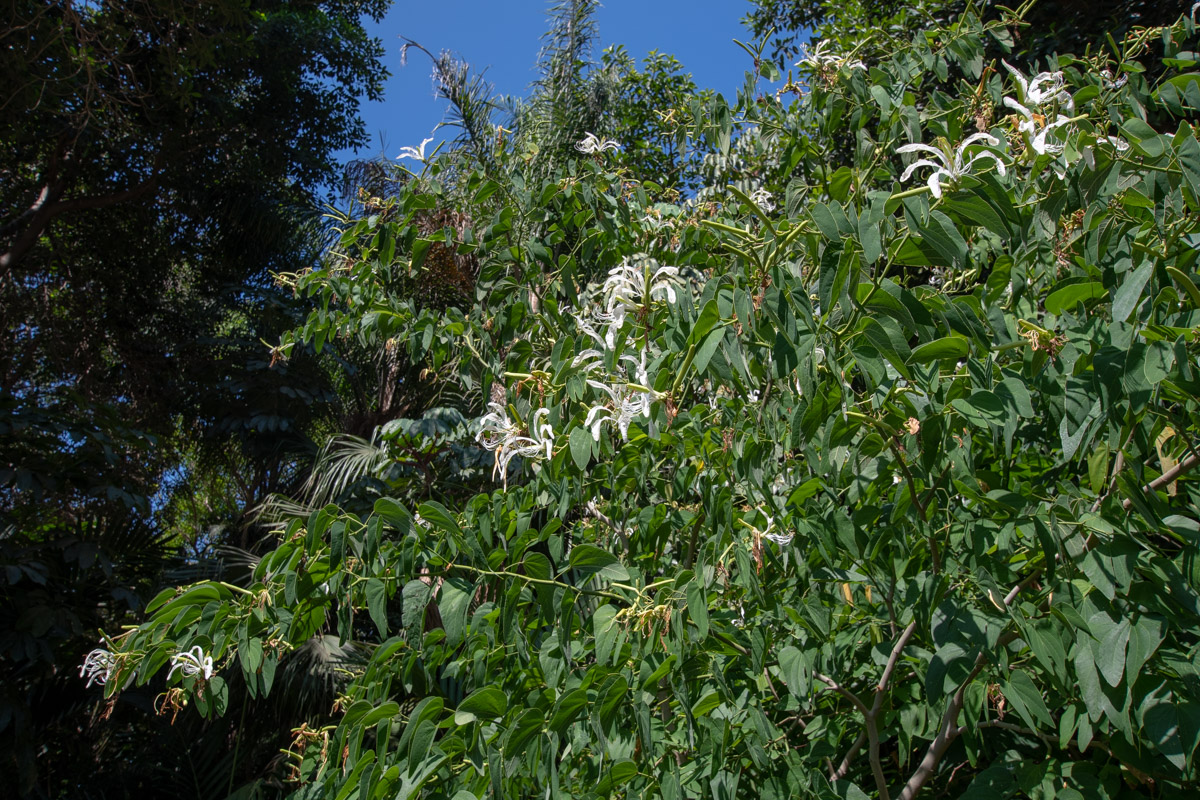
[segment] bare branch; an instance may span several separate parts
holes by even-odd
[[[830,688],[850,701],[864,716],[870,713],[864,703],[854,694],[830,677],[819,672],[815,672],[814,676],[823,682],[827,684]]]
[[[835,781],[844,778],[848,773],[852,762],[857,756],[868,738],[865,729],[851,746],[842,760],[838,768],[830,773],[830,780]]]
[[[1179,476],[1200,464],[1200,454],[1193,454],[1162,474],[1161,476],[1142,487],[1142,491],[1147,494],[1151,493],[1159,488],[1176,480]],[[1126,511],[1132,507],[1132,499],[1125,499],[1121,505]]]

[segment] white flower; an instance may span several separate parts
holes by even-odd
[[[211,678],[214,672],[212,656],[206,656],[202,648],[198,645],[185,652],[179,653],[171,657],[170,662],[172,666],[167,676],[168,681],[177,669],[186,677],[201,676],[206,681]]]
[[[588,132],[583,140],[576,143],[575,147],[579,152],[587,154],[600,154],[608,150],[617,150],[620,146],[616,141],[609,139],[601,139],[592,133]]]
[[[635,310],[644,306],[648,298],[663,297],[671,304],[677,300],[673,283],[678,275],[678,267],[662,266],[651,272],[649,267],[635,266],[627,262],[611,269],[602,289],[605,296],[606,311],[612,314],[617,307],[622,307],[628,310]]]
[[[770,212],[774,210],[776,206],[773,200],[772,194],[763,188],[759,188],[750,195],[750,200],[758,206],[765,212]]]
[[[1200,2],[1196,2],[1192,7],[1190,13],[1190,17],[1194,23],[1197,10],[1200,9]]]
[[[514,457],[541,457],[543,452],[545,458],[551,458],[554,439],[553,427],[547,422],[538,422],[549,415],[548,408],[541,408],[534,412],[530,423],[528,436],[521,435],[521,428],[509,419],[505,408],[501,403],[493,402],[489,404],[490,412],[481,419],[482,427],[475,439],[486,449],[495,452],[493,479],[499,473],[507,490],[507,467]]]
[[[1048,117],[1022,105],[1013,99],[1006,97],[1004,101],[1005,105],[1017,111],[1026,118],[1018,123],[1018,130],[1022,135],[1028,147],[1039,155],[1047,154],[1056,155],[1062,152],[1065,146],[1063,142],[1049,139],[1049,134],[1070,123],[1070,119],[1060,113],[1053,122]]]
[[[79,670],[81,678],[87,677],[86,689],[90,687],[94,682],[104,686],[111,677],[116,665],[116,657],[106,649],[98,648],[89,652]]]
[[[743,522],[754,531],[758,535],[773,542],[778,545],[783,546],[790,544],[794,537],[794,533],[780,533],[774,532],[775,526],[773,516],[763,514],[766,520],[766,525],[764,529],[760,530],[753,526]]]
[[[1018,70],[1003,60],[1004,65],[1013,76],[1017,83],[1020,104],[1036,110],[1053,103],[1069,111],[1073,110],[1073,99],[1065,87],[1065,80],[1062,71],[1039,73],[1029,80]],[[1011,105],[1013,101],[1005,97],[1005,105]]]
[[[952,184],[971,171],[972,165],[981,159],[989,158],[995,161],[998,173],[1003,177],[1006,173],[1005,164],[1001,157],[990,150],[982,149],[967,157],[967,148],[981,141],[990,146],[999,146],[999,140],[987,133],[976,133],[966,139],[952,152],[947,143],[943,150],[919,143],[908,144],[898,148],[896,153],[927,152],[937,160],[922,158],[909,165],[901,177],[901,182],[907,181],[915,170],[921,167],[930,167],[934,170],[927,179],[928,186],[935,198],[941,198],[942,194],[941,183],[943,179]]]
[[[1114,81],[1112,77],[1112,74],[1109,70],[1105,69],[1101,71],[1102,83],[1104,88],[1114,90],[1119,89],[1126,85],[1128,81],[1128,75],[1122,75],[1119,79]]]
[[[583,425],[590,429],[593,439],[599,442],[601,425],[606,422],[616,427],[622,438],[627,440],[629,424],[638,416],[650,418],[651,403],[662,395],[650,388],[646,361],[647,351],[643,348],[638,359],[625,353],[619,360],[632,365],[635,380],[622,382],[618,379],[613,379],[611,384],[588,378],[587,384],[608,396],[611,402],[590,408]],[[595,351],[585,351],[575,358],[578,365],[584,359],[602,355]],[[602,361],[593,360],[587,364],[589,372],[602,365]]]
[[[429,142],[434,141],[432,136],[423,140],[419,147],[406,146],[402,148],[401,153],[396,159],[412,158],[422,162],[426,161],[425,149]]]
[[[831,51],[835,44],[830,40],[822,40],[811,51],[806,44],[800,44],[804,57],[795,66],[807,66],[818,71],[843,68],[852,69],[865,69],[863,62],[859,60],[850,60],[847,56]]]

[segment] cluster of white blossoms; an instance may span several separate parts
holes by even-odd
[[[587,384],[607,397],[604,402],[589,409],[585,422],[595,441],[599,441],[601,428],[606,422],[615,427],[623,439],[627,439],[629,425],[638,415],[649,419],[651,403],[661,396],[651,388],[648,372],[648,348],[643,344],[637,356],[626,353],[617,354],[615,361],[616,375],[608,369],[610,354],[617,353],[623,343],[622,329],[630,313],[644,308],[656,298],[673,304],[677,298],[675,283],[678,277],[678,267],[658,266],[648,262],[642,266],[625,263],[612,269],[602,287],[602,306],[574,315],[580,330],[598,345],[584,350],[574,358],[574,365],[584,369]]]
[[[1054,157],[1051,167],[1060,179],[1065,176],[1067,166],[1065,132],[1076,120],[1063,114],[1074,112],[1074,99],[1067,89],[1063,72],[1041,72],[1029,78],[1007,62],[1002,62],[1015,81],[1017,97],[1003,97],[1003,104],[1018,113],[1017,128],[1028,152],[1036,156],[1047,155]],[[929,167],[933,169],[926,182],[935,198],[942,198],[943,182],[953,186],[982,160],[989,159],[995,163],[997,172],[1003,177],[1006,173],[1006,161],[1003,155],[991,149],[1000,146],[1000,140],[985,131],[968,136],[955,149],[943,140],[939,149],[919,142],[897,148],[898,154],[919,152],[929,154],[933,158],[921,158],[909,165],[901,177],[902,182],[907,181],[918,168]],[[1118,153],[1127,150],[1129,145],[1118,137],[1109,136],[1105,139]],[[1079,155],[1089,167],[1094,166],[1094,155],[1090,147],[1081,146]]]
[[[588,131],[584,139],[575,144],[575,148],[580,152],[586,154],[601,154],[608,150],[616,150],[620,147],[619,143],[614,140],[608,139],[601,139]]]
[[[552,425],[547,421],[550,411],[546,408],[539,408],[533,414],[526,434],[523,427],[509,419],[507,408],[500,402],[489,402],[489,412],[481,420],[481,428],[475,439],[486,449],[495,452],[493,478],[499,474],[507,490],[507,475],[509,463],[517,456],[528,458],[552,457],[555,435]]]
[[[1018,124],[1018,131],[1023,137],[1028,148],[1039,155],[1047,154],[1056,155],[1061,153],[1065,146],[1056,132],[1070,124],[1072,119],[1059,112],[1064,111],[1071,112],[1074,108],[1073,98],[1066,89],[1064,76],[1061,71],[1040,73],[1028,79],[1018,70],[1006,62],[1001,62],[1013,77],[1017,86],[1017,98],[1003,97],[1003,104],[1023,117]]]
[[[851,69],[866,69],[865,64],[860,60],[852,60],[847,56],[834,51],[835,44],[830,40],[822,40],[811,51],[806,44],[801,44],[803,58],[794,65],[798,67],[804,66],[809,67],[819,72],[844,68]]]
[[[80,669],[80,677],[87,679],[86,687],[90,688],[95,683],[104,686],[111,677],[116,665],[116,659],[113,653],[104,648],[97,648],[88,653]]]
[[[763,211],[769,213],[774,210],[776,207],[772,194],[764,188],[759,188],[749,195],[751,201],[757,205]]]
[[[207,681],[214,675],[214,666],[212,657],[205,654],[202,648],[197,645],[188,651],[179,653],[170,658],[171,668],[167,676],[168,681],[178,669],[184,677],[198,676]]]

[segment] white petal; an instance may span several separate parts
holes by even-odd
[[[902,154],[921,151],[931,153],[940,160],[944,160],[945,156],[942,151],[929,145],[921,143],[911,143],[897,148],[896,152]]]
[[[1006,61],[1002,60],[1002,63],[1013,76],[1021,87],[1021,92],[1023,98],[1028,94],[1029,84],[1024,75]]]
[[[1003,105],[1018,111],[1028,118],[1032,118],[1033,114],[1031,110],[1014,99],[1010,97],[1003,97]]]
[[[984,141],[991,146],[998,146],[1000,141],[989,133],[983,132],[979,132],[967,137],[958,147],[958,151],[961,152],[967,147],[978,141]]]
[[[934,197],[938,199],[942,198],[942,192],[939,180],[940,176],[946,173],[949,178],[949,175],[944,170],[940,169],[932,173],[928,178],[927,183]]]
[[[906,182],[918,167],[927,166],[939,170],[943,169],[943,165],[926,159],[921,159],[910,164],[901,177],[901,183]]]

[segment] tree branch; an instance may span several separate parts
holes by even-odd
[[[153,189],[157,181],[157,173],[142,182],[128,189],[105,195],[95,195],[54,202],[55,198],[62,194],[64,187],[46,184],[39,194],[38,200],[16,220],[5,226],[6,231],[14,228],[27,220],[28,224],[17,236],[11,247],[0,255],[0,270],[7,271],[12,269],[28,252],[42,236],[51,222],[60,215],[76,211],[99,209],[136,199]]]
[[[831,772],[830,777],[831,782],[839,780],[845,777],[848,773],[852,762],[857,756],[868,738],[865,729],[859,735],[848,751],[837,769]]]
[[[1174,481],[1181,475],[1200,464],[1200,454],[1193,454],[1162,474],[1161,476],[1142,487],[1144,493],[1149,494],[1161,487]],[[1123,509],[1128,510],[1132,507],[1132,500],[1127,498],[1122,503]]]

